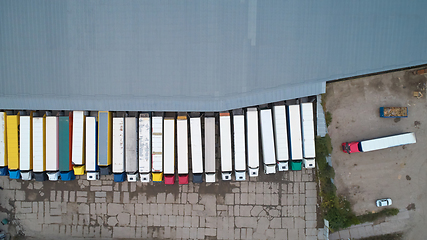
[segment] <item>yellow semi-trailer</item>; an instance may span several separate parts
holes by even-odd
[[[112,112],[106,111],[99,111],[98,114],[98,164],[100,172],[100,175],[110,175],[112,171],[112,147],[113,117]]]
[[[19,162],[19,129],[20,119],[20,115],[19,113],[16,115],[11,115],[7,116],[7,141],[8,166],[9,174],[11,179],[20,179]]]
[[[6,112],[0,112],[0,176],[7,176],[8,174],[8,164],[7,145],[7,133],[6,135],[7,129],[6,130],[7,124],[7,116]]]
[[[33,142],[32,135],[33,121],[32,123],[33,117],[33,112],[29,112],[31,113],[28,115],[21,114],[20,118],[20,132],[19,136],[20,140],[20,156],[19,167],[21,175],[22,180],[32,180],[33,158]]]

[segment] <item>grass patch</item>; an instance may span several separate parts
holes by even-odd
[[[381,212],[372,213],[368,213],[358,216],[357,217],[360,223],[371,222],[373,222],[378,219],[381,218],[389,216],[394,216],[398,214],[399,212],[400,211],[396,208],[387,208],[380,211]]]
[[[325,120],[327,127],[332,123],[332,114],[328,111],[326,111],[325,114]]]
[[[359,239],[360,240],[402,240],[403,238],[403,233],[399,232],[400,233],[396,233],[381,235],[368,237]]]
[[[323,217],[329,221],[330,228],[332,231],[336,231],[340,229],[347,228],[355,224],[359,224],[359,220],[353,212],[351,208],[350,202],[343,197],[338,197],[336,194],[336,186],[332,183],[331,178],[333,179],[335,175],[334,169],[327,163],[326,158],[332,151],[331,139],[328,134],[324,137],[316,137],[316,159],[318,166],[318,172],[317,176],[320,182],[320,189],[319,194],[322,198],[322,202],[320,206]]]

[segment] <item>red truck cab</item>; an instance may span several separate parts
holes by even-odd
[[[349,153],[347,154],[358,152],[362,152],[360,146],[360,142],[344,142],[346,143],[342,143],[342,149],[344,153]]]

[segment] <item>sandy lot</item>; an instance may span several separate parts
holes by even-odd
[[[404,209],[411,204],[415,204],[415,210],[411,211],[410,218],[401,224],[407,224],[410,229],[406,235],[406,239],[423,239],[427,232],[426,224],[427,196],[427,104],[424,90],[422,91],[424,97],[417,99],[412,93],[426,85],[426,75],[414,75],[413,70],[390,73],[357,79],[331,83],[327,85],[326,105],[327,111],[332,113],[332,122],[328,129],[333,145],[332,161],[336,172],[335,181],[339,194],[347,196],[352,203],[354,211],[359,214],[369,211],[376,211],[380,210],[375,206],[375,199],[391,197],[395,208]],[[343,153],[340,146],[342,142],[356,141],[401,133],[404,132],[415,132],[417,140],[416,144],[392,148],[373,152],[349,154]],[[409,116],[398,120],[379,117],[379,109],[383,106],[409,107]]]

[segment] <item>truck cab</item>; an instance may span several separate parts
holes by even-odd
[[[360,142],[344,142],[346,143],[342,143],[342,149],[344,153],[349,153],[347,154],[358,152],[362,152],[361,148],[360,147]]]

